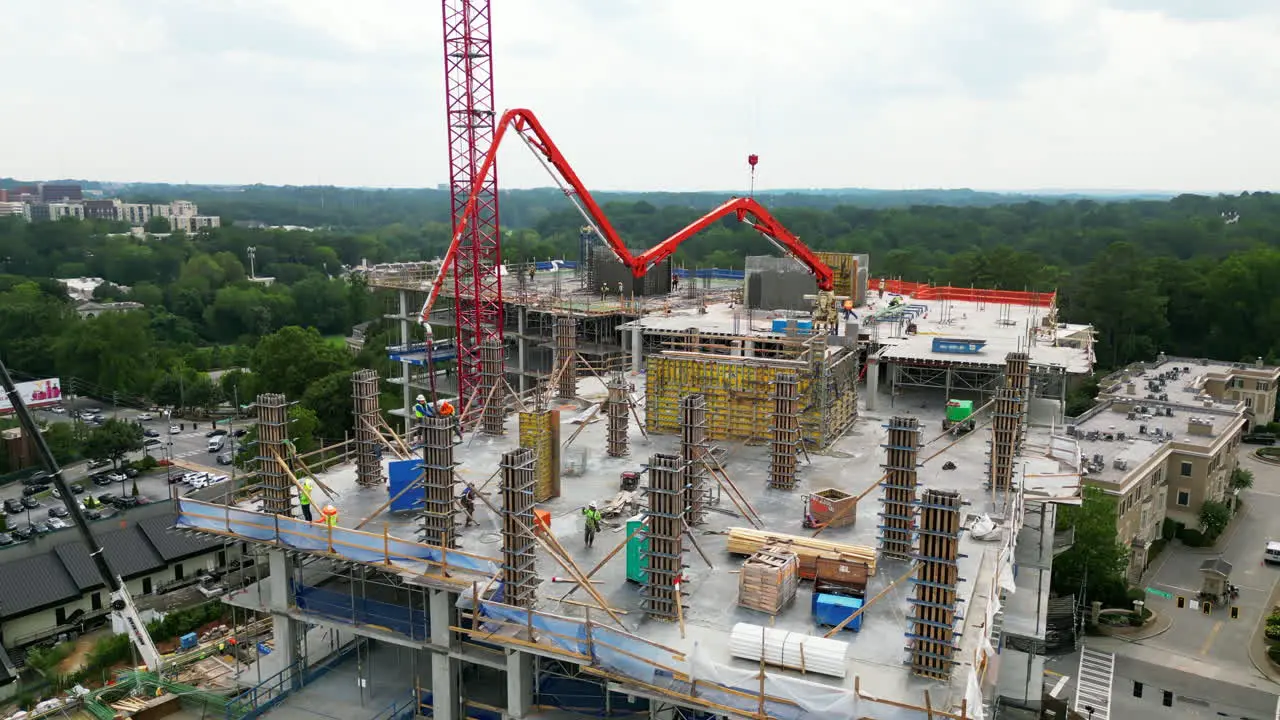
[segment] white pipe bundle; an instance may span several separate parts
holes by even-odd
[[[730,654],[734,657],[759,662],[763,652],[763,660],[766,664],[842,678],[846,675],[845,659],[847,652],[846,642],[746,623],[737,623],[732,629],[730,641]]]

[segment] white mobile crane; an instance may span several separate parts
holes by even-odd
[[[62,472],[22,398],[4,363],[0,360],[0,381],[18,419],[24,433],[34,445],[88,550],[101,577],[110,590],[111,610],[113,615],[120,618],[148,671],[159,672],[162,668],[163,660],[139,615],[135,605],[122,579],[110,569],[101,546],[94,537],[84,518],[78,503],[69,489]]]

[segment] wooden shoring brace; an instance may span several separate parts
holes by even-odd
[[[612,559],[639,533],[647,528],[647,519],[640,523],[625,539],[614,548],[589,571],[585,576],[588,581],[607,563]],[[580,585],[575,585],[566,592],[560,599],[565,600],[579,589]]]
[[[408,484],[400,491],[390,498],[384,503],[373,511],[356,525],[351,529],[359,530],[365,525],[387,509],[409,491],[415,489],[422,489],[426,471],[422,471],[417,478]]]
[[[319,486],[327,492],[335,496],[340,494],[324,483],[312,470],[303,458],[297,453],[295,448],[293,459],[299,463],[308,477],[313,480],[315,484]]]
[[[516,392],[504,375],[502,379],[503,384],[506,388],[510,396],[514,398],[519,405],[519,412],[528,412],[528,407],[519,393]]]
[[[409,446],[401,437],[386,421],[381,415],[377,415],[377,421],[390,437],[399,447],[402,452],[400,459],[408,459],[414,456]]]
[[[593,598],[610,616],[622,629],[626,629],[621,619],[609,606],[607,602],[594,587],[588,579],[584,577],[575,562],[567,554],[563,556],[541,534],[522,524],[516,524],[518,528],[537,542],[552,558],[558,564],[578,582],[579,586],[591,594]],[[496,515],[500,517],[502,512],[486,498],[481,495],[477,494],[478,498]],[[548,530],[546,534],[550,540],[559,546]]]
[[[467,442],[468,449],[479,433],[483,424],[478,417],[475,426],[472,430],[471,438]],[[489,392],[485,400],[484,405],[488,405],[489,402],[492,402],[499,388],[504,386],[495,383]],[[483,405],[480,410],[480,416],[483,417]]]
[[[579,425],[566,441],[562,444],[562,449],[567,449],[583,430],[600,411],[606,404],[602,402],[596,405],[592,411]]]
[[[285,460],[276,452],[272,450],[273,457],[278,464],[297,488],[299,492],[305,494],[305,491],[301,483],[297,478]],[[320,486],[321,491],[325,493],[331,501],[336,498],[331,494],[322,486]]]
[[[897,585],[905,580],[919,568],[919,564],[912,564],[907,571],[883,589],[861,607],[827,632],[824,637],[829,638],[841,631],[851,622],[855,619],[859,617],[875,603],[883,597]]]

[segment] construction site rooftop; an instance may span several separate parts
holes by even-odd
[[[934,403],[902,403],[895,416],[917,416],[922,426],[919,479],[922,487],[958,491],[966,504],[961,516],[967,529],[986,513],[1003,529],[982,542],[963,532],[960,542],[960,605],[958,666],[948,686],[914,676],[905,664],[913,587],[909,581],[899,582],[865,613],[860,632],[840,632],[833,638],[848,643],[844,679],[806,673],[802,679],[851,690],[857,677],[862,693],[919,706],[927,688],[935,707],[958,707],[966,691],[965,682],[989,632],[987,608],[999,589],[1001,552],[1021,521],[1016,496],[992,492],[986,482],[987,432],[981,429],[958,439],[940,435],[944,398]],[[757,665],[730,657],[728,636],[736,623],[750,623],[808,635],[823,635],[810,614],[811,584],[802,583],[793,603],[774,617],[738,606],[738,573],[744,558],[729,555],[727,529],[752,526],[726,490],[713,493],[720,501],[692,533],[697,547],[685,542],[684,625],[646,618],[640,586],[627,581],[624,552],[598,570],[594,587],[608,607],[616,609],[627,632],[686,654],[696,649],[717,662],[748,671]],[[848,434],[826,450],[801,461],[797,491],[767,490],[768,447],[723,443],[726,475],[751,503],[764,531],[808,537],[814,531],[802,529],[804,494],[834,487],[856,497],[879,483],[883,470],[886,415],[864,417]],[[579,470],[562,478],[562,496],[538,506],[551,514],[551,531],[584,573],[626,539],[629,510],[609,519],[593,547],[585,547],[582,508],[593,500],[603,508],[619,494],[621,473],[643,469],[652,453],[679,453],[677,436],[642,437],[633,426],[629,459],[605,456],[605,421],[592,422],[562,454],[562,463]],[[486,505],[501,506],[497,473],[502,453],[517,446],[517,416],[508,417],[505,436],[468,435],[456,449],[460,476],[480,489],[485,502],[477,503],[478,527],[458,528],[462,551],[501,559],[502,520]],[[537,610],[578,619],[588,612],[594,623],[609,622],[604,610],[585,610],[582,603],[595,604],[587,591],[561,601],[574,584],[552,580],[572,574],[543,549],[537,555]],[[335,491],[339,526],[353,528],[388,500],[386,487],[357,487],[352,466],[341,466],[317,476]],[[821,539],[876,548],[882,490],[875,486],[857,506],[855,525],[827,530]],[[606,398],[606,389],[593,379],[579,382],[580,401],[559,401],[564,438],[572,433],[583,409]],[[421,521],[415,513],[380,515],[361,529],[413,541]],[[865,594],[872,598],[909,572],[906,561],[881,560]],[[1052,456],[1016,462],[1018,476],[1055,477],[1063,467]],[[1037,495],[1047,498],[1063,492],[1036,479]],[[802,678],[799,672],[770,667],[770,673]],[[637,393],[644,393],[643,376],[634,376]]]

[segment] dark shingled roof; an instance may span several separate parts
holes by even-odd
[[[138,526],[163,560],[169,562],[208,552],[222,546],[221,542],[206,537],[180,533],[170,529],[174,526],[176,516],[165,515],[147,518],[139,522]]]
[[[77,540],[58,545],[48,552],[0,565],[0,618],[13,617],[34,609],[56,604],[75,598],[90,590],[104,586],[84,543]],[[187,536],[168,530],[173,526],[176,516],[167,514],[144,519],[120,529],[95,535],[103,547],[109,567],[117,574],[127,579],[156,571],[175,561],[209,552],[220,546],[220,542]]]
[[[54,553],[45,553],[4,564],[0,571],[0,614],[0,618],[19,616],[33,609],[78,597],[81,593],[75,582]]]

